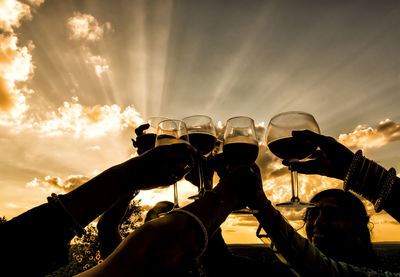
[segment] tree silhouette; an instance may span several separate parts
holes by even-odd
[[[48,277],[72,276],[88,269],[102,262],[103,261],[101,257],[99,247],[98,232],[95,224],[91,222],[85,229],[86,233],[80,238],[76,237],[72,240],[69,255],[69,264],[46,276]],[[143,209],[140,205],[140,200],[134,200],[130,203],[120,226],[120,231],[123,238],[127,236],[141,225],[143,220]]]

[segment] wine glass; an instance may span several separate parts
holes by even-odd
[[[273,154],[282,159],[286,159],[292,161],[297,161],[302,160],[310,156],[316,149],[318,147],[310,142],[296,140],[292,135],[292,131],[297,130],[310,130],[316,133],[320,133],[319,127],[316,121],[312,115],[304,112],[294,111],[290,111],[275,115],[270,121],[268,127],[266,135],[266,140],[268,147]],[[292,197],[289,202],[279,203],[276,206],[300,209],[313,206],[313,204],[300,201],[298,190],[298,176],[297,171],[291,170],[291,181]]]
[[[195,148],[196,148],[199,154],[205,157],[209,155],[213,149],[215,145],[216,141],[216,130],[212,120],[209,116],[203,115],[193,115],[182,119],[186,124],[188,132],[190,144]],[[198,194],[193,196],[189,197],[189,199],[197,199],[201,198],[204,194],[206,190],[211,188],[205,188],[203,170],[201,160],[198,164],[199,185],[198,190]]]
[[[167,120],[169,118],[161,117],[150,117],[146,122],[150,125],[148,129],[143,130],[140,134],[137,133],[136,144],[138,148],[138,154],[142,154],[144,152],[150,149],[155,147],[156,136],[158,125],[161,121]]]
[[[158,125],[156,137],[155,147],[159,147],[167,145],[179,144],[184,143],[189,144],[189,139],[186,126],[184,122],[179,120],[172,120],[170,119],[168,120],[161,121]],[[175,181],[174,186],[174,209],[179,207],[177,184]],[[189,167],[188,170],[186,173],[189,172]]]
[[[256,160],[258,155],[259,149],[258,143],[256,135],[254,122],[252,118],[240,116],[238,117],[234,117],[227,120],[223,143],[223,154],[226,161],[230,167],[233,167],[242,164],[248,165],[252,165]],[[250,214],[257,213],[257,211],[245,208],[245,209],[238,210],[232,212],[238,214]]]

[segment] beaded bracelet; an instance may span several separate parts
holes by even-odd
[[[394,183],[396,179],[396,171],[394,168],[390,168],[390,169],[387,174],[385,181],[382,186],[380,190],[379,195],[374,205],[375,211],[379,213],[382,209],[392,189]]]
[[[62,202],[57,194],[53,193],[52,193],[50,197],[47,198],[49,204],[57,204],[63,211],[66,216],[67,220],[68,220],[70,225],[70,229],[79,237],[86,233],[85,232],[84,228],[80,225],[70,213]]]
[[[194,219],[199,225],[203,233],[204,237],[204,245],[198,256],[199,257],[203,255],[207,248],[208,244],[208,233],[204,225],[200,219],[194,214],[186,210],[178,209],[176,209],[171,211],[167,214],[178,213],[182,213],[187,215]]]
[[[353,178],[356,170],[363,158],[362,154],[362,150],[358,150],[354,155],[344,180],[343,187],[345,191],[348,191],[350,189],[350,185],[351,181]]]

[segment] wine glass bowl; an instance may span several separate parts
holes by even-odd
[[[224,135],[223,148],[224,157],[228,163],[233,166],[240,164],[244,164],[249,165],[253,164],[257,158],[259,149],[256,135],[254,122],[253,119],[246,117],[235,117],[228,119]]]
[[[158,128],[158,124],[162,121],[167,120],[167,118],[163,117],[150,117],[147,121],[148,125],[149,123],[149,128],[143,130],[141,134],[137,134],[136,142],[138,147],[138,154],[141,154],[146,151],[150,149],[155,147],[157,128]]]
[[[296,111],[291,111],[278,114],[271,118],[267,129],[266,138],[266,142],[270,151],[279,158],[291,161],[298,161],[307,158],[315,152],[318,147],[309,141],[295,139],[292,135],[292,131],[310,130],[316,133],[320,133],[319,127],[314,117],[308,113]],[[296,171],[291,170],[291,177],[292,197],[290,202],[278,203],[277,206],[281,206],[293,208],[302,208],[312,206],[310,203],[301,202],[298,193],[298,179]]]
[[[189,144],[189,137],[187,131],[186,125],[183,121],[177,120],[172,120],[171,119],[167,120],[161,121],[158,125],[156,137],[155,147],[161,147],[176,144],[183,144],[181,143]],[[177,183],[175,181],[174,186],[174,208],[179,208],[178,193],[177,187]],[[190,167],[187,167],[184,173],[188,173],[190,171]]]
[[[216,143],[216,130],[212,120],[209,116],[203,115],[194,115],[183,118],[182,121],[186,124],[188,132],[190,144],[195,148],[201,156],[205,157],[209,155],[212,151]],[[198,171],[199,181],[198,194],[193,196],[189,197],[189,199],[199,199],[204,193],[208,188],[205,187],[203,169],[200,161],[198,164]]]
[[[223,153],[224,157],[229,169],[242,164],[250,166],[255,162],[258,156],[259,148],[253,119],[246,117],[240,116],[238,117],[234,117],[227,120],[223,143]],[[245,208],[231,212],[234,214],[251,214],[258,213],[258,211]]]
[[[189,116],[182,119],[185,123],[187,127],[190,142],[193,147],[196,148],[200,155],[206,156],[212,151],[215,145],[216,141],[216,130],[211,118],[209,116],[201,115],[192,115],[194,116]]]

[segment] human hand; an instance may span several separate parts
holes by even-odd
[[[185,174],[187,174],[194,165],[196,150],[191,145],[184,143],[177,144],[158,146],[133,159],[135,165],[132,166],[132,173],[135,172],[135,176],[131,176],[139,187],[136,189],[151,189],[162,186],[168,186],[178,181],[183,178]],[[136,165],[138,168],[134,169]]]
[[[196,157],[195,164],[191,171],[185,176],[185,179],[190,182],[194,185],[198,187],[199,187],[199,171],[198,167],[200,163],[201,165],[203,176],[204,188],[208,190],[212,188],[213,184],[214,169],[212,168],[208,159],[203,156],[199,154]]]
[[[247,206],[255,206],[256,200],[259,196],[265,195],[262,189],[262,183],[261,179],[257,165],[253,165],[250,167],[246,165],[239,165],[233,169],[228,172],[226,176],[222,178],[220,182],[215,191],[219,194],[221,198],[223,203],[228,203],[232,206],[234,210],[243,208]]]
[[[134,147],[137,148],[137,152],[139,155],[150,149],[154,148],[155,144],[156,136],[155,134],[148,133],[150,134],[144,134],[144,131],[148,129],[151,125],[147,123],[141,125],[135,129],[136,136],[137,136],[135,141],[135,139],[131,139]]]
[[[119,200],[102,215],[97,224],[99,244],[101,255],[103,259],[107,257],[119,244],[122,240],[119,227],[122,222],[124,218],[129,205],[132,199],[137,193],[132,194],[128,194],[124,197]]]
[[[223,178],[228,174],[229,170],[229,165],[225,159],[224,154],[222,153],[220,153],[210,157],[208,163],[209,161],[209,166],[216,172],[220,178]]]
[[[320,135],[308,130],[302,131],[293,131],[292,136],[296,139],[309,141],[320,148],[310,157],[313,159],[302,162],[291,162],[285,159],[282,163],[287,166],[290,166],[291,169],[300,173],[307,174],[317,174],[344,180],[347,171],[354,155],[352,151],[331,137]]]

